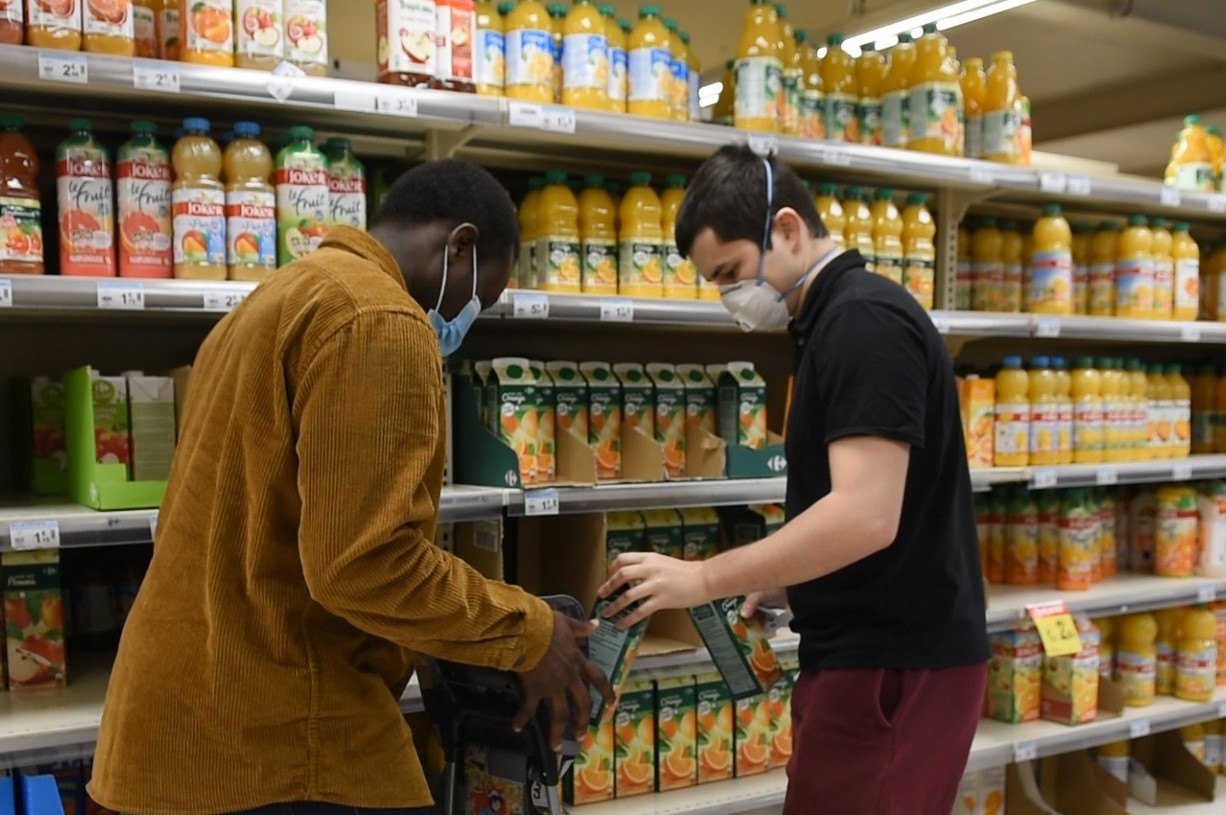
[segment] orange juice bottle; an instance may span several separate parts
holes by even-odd
[[[858,109],[860,143],[880,146],[883,142],[883,90],[888,69],[885,56],[870,45],[866,45],[856,63],[857,92],[859,96]]]
[[[82,3],[72,0],[56,3],[41,3],[36,0],[23,0],[25,4],[25,44],[39,48],[76,51],[82,48]]]
[[[780,3],[775,5],[780,24],[780,38],[778,51],[783,67],[780,100],[780,129],[783,134],[795,136],[801,135],[801,104],[804,82],[804,52],[802,43],[797,40],[796,31],[788,20],[786,6]]]
[[[566,6],[560,3],[550,3],[545,6],[550,19],[550,39],[553,64],[550,76],[550,80],[553,87],[553,102],[561,102],[563,79],[563,67],[562,63],[564,38],[563,28],[567,11]],[[436,0],[440,3],[444,0]]]
[[[552,81],[554,67],[551,20],[546,6],[537,0],[519,0],[505,19],[505,94],[507,98],[530,102],[549,103],[554,100]]]
[[[1115,270],[1120,234],[1118,222],[1104,221],[1099,224],[1092,243],[1089,288],[1089,302],[1088,313],[1092,316],[1112,316],[1116,300],[1115,289]]]
[[[902,242],[903,222],[893,199],[893,189],[881,188],[876,191],[870,213],[874,252],[874,271],[878,274],[902,285],[902,261],[903,247]]]
[[[1165,173],[1165,184],[1185,190],[1210,192],[1215,191],[1213,159],[1208,136],[1202,118],[1198,115],[1189,115],[1184,120],[1184,126],[1172,151],[1171,158]]]
[[[971,238],[972,272],[972,308],[977,311],[1004,311],[1005,267],[1003,257],[1003,237],[995,218],[985,218],[980,221]]]
[[[669,34],[672,57],[670,65],[670,91],[671,119],[678,121],[687,121],[689,108],[688,103],[688,63],[689,53],[688,48],[682,40],[679,26],[676,20],[668,18],[663,21]]]
[[[235,0],[235,66],[248,69],[271,71],[281,62],[285,45],[286,29],[281,0]]]
[[[227,67],[234,66],[233,0],[192,0],[191,4],[180,13],[180,59],[185,62]]]
[[[492,3],[483,1],[475,3],[476,17],[476,39],[474,49],[476,92],[483,96],[503,96],[505,87],[506,53],[504,22],[503,17]]]
[[[844,39],[841,33],[833,33],[827,39],[827,52],[822,62],[821,70],[824,92],[824,125],[827,140],[855,143],[860,141],[858,110],[858,88],[855,59],[841,47]]]
[[[93,122],[87,119],[72,119],[69,123],[70,136],[58,146],[56,153],[56,169],[60,240],[60,274],[66,276],[113,277],[116,273],[114,234],[115,218],[111,166],[107,150],[95,136]]]
[[[282,54],[285,60],[312,76],[325,77],[330,64],[328,48],[326,0],[284,0],[283,15],[285,22],[285,35]],[[440,18],[448,32],[443,48],[451,50],[451,63],[453,70],[463,64],[467,65],[467,83],[472,83],[472,44],[475,33],[472,17],[474,13],[472,0],[452,0],[449,8],[444,8],[444,3],[439,3]],[[456,59],[463,46],[469,55],[466,59]],[[473,91],[471,84],[466,88],[445,85],[448,89]],[[451,11],[450,19],[443,17],[443,11]],[[460,1],[465,4],[465,8],[455,8]]]
[[[518,216],[521,246],[519,256],[519,266],[515,275],[517,287],[532,289],[537,288],[537,228],[540,194],[544,186],[544,176],[534,176],[529,179],[529,189],[518,208]]]
[[[1070,226],[1063,216],[1061,208],[1058,204],[1048,204],[1043,209],[1043,216],[1036,224],[1034,232],[1034,253],[1026,300],[1026,310],[1033,313],[1058,314],[1072,314],[1072,235]]]
[[[157,23],[158,57],[165,60],[178,61],[181,55],[180,39],[181,31],[181,15],[179,5],[180,0],[154,0],[158,8]]]
[[[1058,381],[1054,371],[1050,366],[1050,359],[1044,355],[1032,359],[1029,374],[1030,427],[1029,444],[1029,464],[1035,466],[1048,466],[1058,464],[1058,435],[1059,409],[1057,391]]]
[[[223,156],[223,174],[226,187],[225,197],[228,277],[232,280],[261,280],[277,268],[277,235],[276,194],[270,179],[273,168],[273,158],[267,146],[259,140],[260,128],[255,122],[241,121],[234,125],[235,138],[225,149]]]
[[[825,139],[824,114],[824,92],[821,73],[821,60],[809,31],[801,30],[796,32],[797,43],[802,53],[803,86],[801,99],[800,126],[801,135],[807,138]]]
[[[682,175],[675,174],[666,177],[666,187],[661,196],[662,214],[662,224],[664,239],[662,254],[664,265],[663,293],[666,298],[679,299],[695,299],[697,295],[698,277],[695,267],[689,259],[682,256],[676,243],[675,232],[676,219],[685,196],[686,178]]]
[[[202,118],[189,118],[183,122],[184,135],[174,144],[172,159],[176,180],[172,189],[172,202],[174,241],[174,274],[175,278],[225,280],[227,275],[226,242],[225,190],[220,179],[223,166],[223,153],[209,134],[210,122]]]
[[[1022,359],[1018,356],[1006,356],[1003,361],[1003,366],[996,378],[995,430],[996,434],[994,460],[995,466],[1027,466],[1029,462],[1029,450],[1031,430],[1029,375],[1022,366]]]
[[[1072,464],[1074,459],[1073,452],[1074,420],[1075,414],[1072,393],[1072,378],[1064,357],[1056,356],[1051,358],[1051,365],[1056,377],[1056,392],[1058,417],[1057,432],[1058,465]]]
[[[627,36],[616,16],[613,5],[603,5],[599,8],[605,23],[605,32],[608,45],[608,82],[607,89],[608,111],[622,113],[626,112],[628,88],[628,65]]]
[[[899,42],[889,51],[889,68],[883,86],[882,130],[883,136],[883,144],[888,147],[903,148],[907,147],[910,134],[909,111],[911,74],[917,59],[917,51],[910,34],[903,33],[898,36]]]
[[[702,67],[696,52],[691,46],[691,38],[687,32],[681,31],[680,37],[687,50],[687,113],[686,120],[696,122],[701,121],[701,107],[700,96]]]
[[[623,295],[634,297],[650,296],[659,297],[663,295],[661,254],[663,245],[662,208],[659,198],[651,186],[651,173],[637,172],[630,176],[631,185],[621,202],[619,214],[620,253],[619,258],[619,292]]]
[[[45,272],[42,210],[38,185],[40,162],[35,146],[23,131],[25,123],[21,117],[9,114],[0,117],[0,173],[3,177],[4,189],[2,212],[8,223],[4,245],[0,250],[0,274],[41,274]]]
[[[1147,369],[1148,385],[1147,389],[1149,441],[1148,459],[1167,459],[1172,457],[1173,449],[1170,443],[1172,435],[1171,419],[1173,411],[1173,399],[1169,381],[1165,378],[1163,365],[1150,365]]]
[[[1164,218],[1154,218],[1149,221],[1153,239],[1154,272],[1153,291],[1153,311],[1152,315],[1153,319],[1169,320],[1172,316],[1174,305],[1174,259],[1172,254],[1173,237]]]
[[[738,129],[774,133],[779,132],[779,97],[782,83],[783,63],[778,48],[780,38],[777,11],[765,0],[750,0],[750,5],[746,12],[736,52],[735,79],[735,100],[734,123]]]
[[[1200,275],[1199,291],[1200,295],[1199,312],[1201,320],[1222,320],[1222,310],[1220,309],[1221,291],[1220,279],[1222,272],[1226,267],[1226,239],[1217,239],[1211,245],[1211,251],[1206,259]]]
[[[660,119],[670,119],[672,108],[671,98],[672,54],[670,36],[661,19],[659,6],[645,5],[639,9],[639,20],[628,38],[628,113]],[[772,97],[772,111],[776,103]],[[772,50],[775,42],[773,38],[771,42]]]
[[[1216,414],[1214,406],[1217,383],[1216,371],[1213,365],[1206,364],[1198,367],[1190,384],[1192,438],[1190,448],[1192,454],[1208,454],[1214,452],[1214,423]]]
[[[159,46],[157,34],[157,17],[160,5],[160,0],[134,0],[131,10],[133,21],[134,57],[154,59],[159,57]]]
[[[1173,695],[1175,688],[1176,646],[1179,636],[1179,625],[1186,610],[1178,608],[1159,609],[1154,614],[1157,625],[1156,647],[1157,653],[1157,670],[1155,683],[1157,695]]]
[[[815,204],[820,218],[829,233],[831,238],[840,249],[845,249],[847,245],[845,233],[846,225],[846,219],[843,208],[837,197],[837,187],[834,183],[822,182],[817,187],[817,195],[815,199]]]
[[[1062,501],[1059,520],[1059,546],[1056,588],[1060,590],[1087,590],[1092,586],[1094,557],[1099,544],[1097,519],[1086,489],[1076,488],[1066,492]]]
[[[606,20],[591,0],[578,0],[566,15],[563,31],[563,84],[562,103],[572,107],[605,110],[609,107],[608,89],[609,81],[608,38]]]
[[[1073,288],[1073,305],[1075,314],[1086,315],[1089,310],[1089,286],[1091,262],[1091,252],[1094,230],[1090,223],[1078,222],[1072,226]]]
[[[1132,414],[1133,460],[1144,460],[1148,458],[1149,439],[1148,416],[1148,382],[1144,366],[1139,360],[1131,359],[1125,363],[1126,380],[1129,384]]]
[[[1016,220],[1006,219],[999,222],[1002,241],[1001,256],[1003,267],[1003,284],[999,311],[1015,313],[1022,311],[1024,288],[1023,238]]]
[[[971,222],[965,218],[959,225],[957,236],[956,265],[955,269],[954,288],[955,310],[970,310],[972,305],[973,282],[974,278],[971,250]]]
[[[721,89],[718,99],[711,108],[711,121],[716,124],[730,127],[734,125],[735,89],[735,60],[726,60],[723,76],[721,80]]]
[[[1173,224],[1171,253],[1174,263],[1174,290],[1172,319],[1189,321],[1197,318],[1200,299],[1200,251],[1198,245],[1189,234],[1189,225],[1185,221]]]
[[[1221,129],[1215,125],[1209,125],[1205,127],[1210,149],[1211,160],[1214,168],[1214,178],[1215,188],[1220,190],[1223,176],[1223,160],[1226,155],[1226,137]]]
[[[172,171],[169,152],[156,138],[156,125],[144,120],[133,122],[131,128],[133,137],[119,149],[117,159],[117,202],[119,242],[119,275],[123,277],[170,278],[172,271],[171,189]]]
[[[1111,462],[1125,461],[1128,457],[1129,443],[1128,417],[1129,415],[1130,383],[1126,383],[1120,361],[1114,358],[1101,358],[1097,361],[1101,379],[1104,410],[1104,461]]]
[[[1102,395],[1102,379],[1091,358],[1084,357],[1077,360],[1072,374],[1072,394],[1074,402],[1074,431],[1073,442],[1075,463],[1099,463],[1104,461],[1105,450],[1104,405]]]
[[[581,291],[580,252],[580,236],[578,222],[578,205],[564,171],[548,171],[545,177],[545,186],[540,193],[537,222],[538,245],[537,254],[541,287],[547,291],[576,293]]]
[[[1118,242],[1115,285],[1116,292],[1115,315],[1122,317],[1149,319],[1153,313],[1153,281],[1154,275],[1153,234],[1148,225],[1148,219],[1143,215],[1130,215],[1128,228],[1123,232]]]
[[[1170,423],[1171,428],[1170,437],[1171,458],[1187,458],[1191,453],[1191,388],[1186,378],[1184,378],[1182,366],[1178,364],[1167,364],[1164,369],[1165,376],[1171,398]]]
[[[1127,705],[1135,707],[1146,707],[1154,702],[1156,690],[1157,660],[1156,642],[1158,631],[1157,622],[1152,614],[1137,614],[1124,617],[1119,625],[1116,657],[1116,674]]]
[[[870,208],[867,203],[867,192],[862,188],[855,185],[845,188],[842,206],[845,218],[844,236],[847,248],[858,250],[865,259],[866,269],[871,272],[876,269],[876,246],[873,236],[873,221]]]
[[[902,235],[903,247],[903,284],[923,308],[930,310],[934,307],[934,287],[936,251],[934,241],[936,226],[927,207],[927,196],[922,193],[910,193],[902,213],[903,229]]]
[[[961,155],[962,119],[962,93],[958,74],[948,53],[948,40],[937,29],[935,24],[924,25],[924,33],[917,44],[917,60],[911,74],[911,91],[909,109],[910,133],[908,144],[909,149],[945,155]]]
[[[578,198],[582,269],[582,289],[584,293],[599,294],[616,294],[618,290],[616,215],[612,198],[605,187],[604,175],[591,174],[585,177],[585,187]]]
[[[1002,51],[993,54],[992,63],[986,74],[986,89],[983,106],[983,158],[990,161],[1013,164],[1021,163],[1022,158],[1019,138],[1021,125],[1017,107],[1020,95],[1012,52]]]
[[[984,117],[987,89],[987,81],[982,58],[974,58],[966,60],[960,81],[965,109],[965,155],[969,158],[979,159],[983,157]]]
[[[1178,627],[1178,640],[1176,644],[1175,697],[1186,701],[1207,702],[1213,698],[1216,687],[1217,645],[1217,621],[1212,611],[1204,608],[1197,608],[1186,612],[1181,618]]]

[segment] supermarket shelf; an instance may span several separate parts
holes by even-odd
[[[782,502],[786,492],[786,478],[734,479],[603,485],[591,487],[568,487],[509,492],[507,514],[513,517],[535,514],[568,514],[640,509],[722,506]],[[542,502],[556,497],[556,512],[538,509]]]
[[[762,775],[745,777],[687,789],[570,808],[572,815],[776,815],[781,811],[787,787],[787,778],[785,770],[777,770]]]
[[[21,761],[22,765],[39,762],[33,753],[71,748],[91,748],[96,741],[110,671],[109,666],[90,659],[80,670],[70,666],[70,687],[56,690],[0,693],[0,770],[9,766],[5,757]]]
[[[736,324],[724,306],[718,301],[675,300],[659,298],[631,298],[612,295],[605,296],[534,291],[530,290],[507,290],[501,298],[498,315],[512,319],[541,319],[588,322],[656,324],[691,327],[736,329]],[[548,307],[543,312],[541,303]]]
[[[1059,489],[1075,487],[1154,483],[1179,482],[1226,477],[1226,455],[1197,455],[1182,459],[1043,467],[1006,467],[971,470],[972,485],[978,491],[983,491],[993,486],[1012,483],[1025,483],[1032,489]]]
[[[1217,791],[1216,800],[1212,802],[1202,802],[1153,807],[1131,798],[1127,803],[1127,809],[1130,815],[1223,815],[1226,811],[1226,776],[1217,778]]]
[[[1032,320],[1034,337],[1103,341],[1134,342],[1159,342],[1220,344],[1226,342],[1226,323],[1198,321],[1191,322],[1129,319],[1118,317],[1059,316],[1033,315]]]

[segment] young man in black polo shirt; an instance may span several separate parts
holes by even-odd
[[[787,439],[788,462],[787,523],[777,534],[700,564],[650,554],[622,554],[602,595],[631,584],[609,613],[639,602],[627,625],[659,609],[692,607],[718,598],[767,593],[784,586],[800,641],[801,676],[793,697],[794,746],[784,815],[948,815],[953,807],[981,710],[989,654],[975,520],[954,375],[947,350],[930,319],[902,287],[866,271],[860,253],[839,251],[822,224],[807,190],[790,169],[741,147],[725,147],[701,167],[689,189],[677,223],[677,242],[707,280],[719,285],[725,305],[746,331],[789,328],[795,341],[795,376]]]

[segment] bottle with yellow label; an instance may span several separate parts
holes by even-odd
[[[872,231],[874,250],[874,272],[902,286],[902,240],[903,224],[901,216],[894,202],[892,189],[881,188],[876,191],[871,209]]]
[[[827,52],[822,62],[821,70],[824,92],[824,124],[827,140],[855,143],[860,141],[858,110],[858,90],[854,58],[842,48],[843,34],[833,33],[827,39]]]
[[[597,6],[589,0],[577,0],[565,17],[562,34],[562,103],[572,107],[607,111],[609,106],[608,93],[609,74],[608,41],[606,23]]]
[[[734,126],[735,88],[735,60],[726,60],[725,65],[725,71],[722,79],[720,95],[711,109],[711,121],[715,124],[730,126]]]
[[[672,119],[672,101],[671,92],[673,55],[670,36],[661,19],[659,6],[645,5],[639,9],[639,21],[634,27],[627,42],[628,58],[628,113],[660,119]]]
[[[475,3],[476,19],[476,41],[474,45],[475,68],[474,72],[477,94],[485,96],[503,96],[505,85],[506,50],[504,20],[493,3],[483,1]]]
[[[597,174],[590,174],[585,177],[585,187],[578,198],[582,269],[582,289],[584,293],[610,295],[618,292],[618,238],[616,226],[616,214],[612,198],[606,188],[604,176]]]
[[[967,158],[983,159],[984,139],[984,106],[986,101],[987,81],[982,58],[973,58],[966,61],[961,76],[961,84],[965,109],[965,154]]]
[[[1120,233],[1119,224],[1114,221],[1103,221],[1099,225],[1092,241],[1088,312],[1090,316],[1113,316],[1116,299],[1115,292],[1115,271]]]
[[[1073,291],[1073,306],[1075,315],[1087,315],[1089,310],[1089,288],[1092,245],[1094,230],[1091,224],[1079,222],[1072,225]]]
[[[977,311],[1004,311],[1004,293],[1005,271],[1003,256],[1003,237],[995,218],[984,218],[978,222],[971,238],[972,274],[972,308]]]
[[[935,24],[924,25],[924,32],[917,45],[917,59],[911,74],[909,114],[910,130],[908,149],[953,156],[961,155],[962,119],[962,93],[959,78],[948,55],[948,41],[937,29]]]
[[[1187,380],[1183,375],[1183,367],[1178,364],[1167,364],[1164,369],[1171,400],[1170,421],[1171,429],[1169,446],[1171,450],[1170,458],[1187,458],[1191,453],[1191,388]]]
[[[1080,464],[1101,463],[1104,459],[1104,414],[1101,377],[1091,358],[1084,357],[1076,360],[1071,377],[1074,409],[1073,450],[1074,462]]]
[[[563,70],[564,29],[567,12],[565,5],[558,3],[550,3],[546,7],[550,20],[550,37],[553,66],[550,76],[553,90],[553,101],[558,102],[562,100],[563,84]]]
[[[681,254],[676,242],[675,231],[676,219],[685,196],[686,178],[682,175],[675,174],[666,177],[666,187],[661,196],[662,216],[662,225],[664,240],[662,255],[663,259],[663,293],[666,298],[675,299],[695,299],[697,295],[698,275],[692,262]]]
[[[860,140],[861,144],[876,145],[883,145],[883,92],[888,69],[884,54],[869,45],[864,47],[860,56],[856,61],[856,72],[858,100],[858,121]]]
[[[902,214],[903,226],[903,284],[922,307],[930,311],[934,306],[934,286],[936,253],[934,241],[936,226],[931,214],[927,207],[927,196],[923,193],[911,193],[908,197]]]
[[[1173,236],[1169,229],[1165,219],[1155,217],[1150,220],[1149,224],[1153,238],[1152,252],[1153,256],[1153,302],[1152,319],[1171,320],[1174,307],[1174,290],[1175,274],[1173,253]]]
[[[579,293],[581,288],[580,238],[578,222],[578,205],[564,171],[549,171],[545,177],[545,186],[540,193],[537,221],[537,256],[541,288],[547,291]]]
[[[850,186],[845,189],[842,205],[845,221],[844,233],[846,247],[858,250],[865,259],[866,269],[871,272],[876,271],[875,243],[873,237],[873,221],[871,211],[867,201],[867,193],[862,187]]]
[[[847,222],[842,205],[837,196],[837,185],[829,182],[823,182],[817,185],[817,195],[815,199],[815,204],[820,218],[829,233],[831,238],[841,250],[847,247],[845,232]]]
[[[1155,644],[1157,655],[1157,667],[1155,683],[1156,694],[1169,696],[1175,693],[1176,657],[1176,644],[1179,638],[1179,626],[1185,610],[1177,608],[1158,609],[1154,614],[1157,625],[1157,633]]]
[[[1104,460],[1108,462],[1118,462],[1127,460],[1130,443],[1128,427],[1130,384],[1126,383],[1121,361],[1115,358],[1100,358],[1097,362],[1101,378],[1104,409]]]
[[[1149,443],[1147,459],[1170,459],[1174,448],[1170,444],[1172,434],[1171,417],[1173,410],[1173,400],[1169,381],[1165,378],[1163,366],[1159,364],[1147,366],[1147,399],[1148,403],[1147,416]]]
[[[889,51],[889,69],[883,85],[883,144],[888,147],[903,148],[907,146],[910,134],[909,114],[911,73],[916,63],[917,51],[910,34],[899,34],[899,43]]]
[[[1072,394],[1072,379],[1065,357],[1055,356],[1051,358],[1051,365],[1056,377],[1056,391],[1058,416],[1057,431],[1057,442],[1058,464],[1065,465],[1074,463],[1073,452],[1074,418],[1074,406]]]
[[[1184,126],[1172,151],[1170,162],[1165,173],[1165,184],[1184,190],[1210,192],[1215,191],[1216,187],[1214,178],[1215,172],[1209,137],[1206,131],[1202,117],[1198,115],[1190,115],[1184,119]]]
[[[1197,319],[1200,299],[1200,249],[1189,233],[1190,226],[1185,222],[1179,222],[1173,225],[1171,254],[1174,264],[1174,287],[1172,318],[1176,320],[1188,321]]]
[[[780,37],[777,13],[767,0],[750,0],[750,6],[746,13],[736,53],[735,78],[735,105],[734,116],[735,126],[745,130],[773,133],[780,132],[779,99],[782,89],[783,62],[778,49]]]
[[[1043,209],[1043,217],[1036,223],[1034,231],[1034,251],[1026,296],[1026,310],[1032,313],[1061,314],[1072,314],[1072,232],[1058,204],[1048,204]]]
[[[1133,707],[1145,707],[1154,703],[1156,691],[1157,663],[1157,649],[1155,645],[1158,633],[1158,626],[1153,614],[1128,615],[1120,622],[1115,675],[1125,696],[1126,704]]]
[[[637,172],[630,176],[631,185],[621,202],[619,216],[620,253],[619,258],[619,293],[633,297],[663,296],[662,253],[663,242],[662,209],[659,197],[651,187],[651,173]]]
[[[1117,256],[1115,282],[1116,299],[1115,306],[1115,316],[1145,319],[1151,318],[1153,313],[1153,281],[1154,277],[1153,234],[1148,225],[1148,219],[1143,215],[1136,214],[1129,217],[1128,226],[1121,235],[1117,244]]]
[[[802,53],[802,86],[800,116],[800,127],[801,135],[807,138],[820,140],[825,138],[824,113],[824,90],[821,73],[821,60],[812,37],[808,31],[800,30],[796,32],[796,41]]]
[[[599,6],[599,10],[604,20],[606,38],[608,49],[608,83],[606,92],[608,111],[622,113],[626,112],[628,85],[628,65],[627,38],[617,17],[613,6],[609,4]]]
[[[1018,111],[1020,92],[1012,52],[1002,51],[992,55],[992,64],[986,73],[986,87],[983,106],[983,158],[990,161],[1018,165],[1023,160],[1021,146],[1021,123]]]
[[[1029,465],[1029,451],[1031,431],[1030,412],[1030,391],[1029,376],[1022,366],[1022,359],[1018,356],[1004,357],[1002,370],[996,376],[995,439],[994,464],[999,467],[1024,466]]]
[[[549,103],[554,100],[553,74],[554,68],[552,25],[547,7],[537,0],[519,0],[505,19],[505,94],[507,98],[528,102]]]
[[[1030,430],[1029,441],[1029,464],[1033,466],[1050,466],[1058,463],[1058,433],[1059,411],[1057,392],[1057,378],[1050,366],[1050,359],[1044,356],[1032,358],[1029,373]]]
[[[1130,403],[1129,432],[1131,439],[1131,453],[1129,460],[1140,461],[1148,458],[1148,382],[1143,365],[1139,360],[1129,359],[1124,362],[1125,375],[1124,380]]]
[[[800,117],[803,82],[803,52],[796,39],[796,33],[788,18],[786,6],[780,3],[774,5],[780,22],[779,27],[780,36],[778,50],[783,67],[779,109],[780,113],[780,132],[786,135],[800,135]]]
[[[1217,623],[1214,613],[1204,607],[1186,611],[1180,620],[1178,627],[1178,640],[1176,645],[1175,696],[1185,701],[1206,702],[1212,699],[1216,688],[1217,643],[1216,639]]]

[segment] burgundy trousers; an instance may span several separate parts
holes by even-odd
[[[789,781],[783,815],[951,815],[982,709],[986,682],[986,665],[939,670],[834,670],[802,673],[793,692],[792,705],[794,750],[787,769]]]

